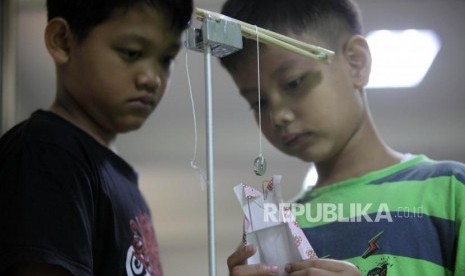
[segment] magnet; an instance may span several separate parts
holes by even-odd
[[[265,158],[261,155],[259,155],[254,161],[254,170],[255,174],[259,176],[263,176],[265,174],[266,170],[266,162]]]

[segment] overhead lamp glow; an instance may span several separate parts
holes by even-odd
[[[396,88],[415,87],[421,82],[429,69],[441,47],[441,43],[439,38],[434,31],[409,29],[410,30],[380,30],[371,32],[367,35],[367,39],[372,55],[372,68],[368,88]]]
[[[289,202],[295,202],[301,198],[301,196],[307,192],[315,186],[318,180],[318,173],[317,173],[315,165],[311,162],[310,166],[307,171],[306,175],[302,184],[301,190],[299,192],[295,197],[290,199]]]
[[[314,186],[315,186],[318,180],[318,174],[316,170],[316,168],[313,163],[312,163],[309,168],[304,179],[303,185],[303,189],[304,191],[309,189]]]

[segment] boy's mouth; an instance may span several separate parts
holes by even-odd
[[[148,96],[137,97],[139,98],[130,99],[129,102],[133,103],[137,103],[151,107],[153,107],[155,106],[155,102],[154,97],[146,95]]]
[[[292,147],[296,146],[310,135],[307,133],[298,133],[296,134],[286,134],[281,136],[281,140],[283,144],[287,147]]]

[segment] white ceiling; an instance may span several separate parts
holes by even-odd
[[[443,41],[442,49],[423,82],[416,88],[393,90],[385,89],[368,91],[373,114],[380,131],[391,145],[398,150],[416,153],[425,153],[434,158],[456,159],[465,163],[465,111],[463,107],[465,96],[462,86],[465,66],[465,38],[463,30],[464,23],[465,1],[457,0],[359,0],[367,32],[374,29],[387,28],[394,29],[417,28],[434,29]],[[170,88],[160,106],[140,131],[120,136],[118,145],[121,155],[139,171],[141,187],[152,209],[166,275],[208,275],[206,192],[200,188],[199,180],[190,165],[194,147],[193,122],[186,76],[184,51],[179,56]],[[300,161],[280,154],[265,142],[264,153],[268,161],[268,174],[263,178],[256,177],[252,171],[252,162],[258,153],[258,131],[247,105],[238,95],[232,82],[215,60],[213,65],[215,166],[215,184],[218,275],[226,275],[225,259],[241,240],[242,218],[241,211],[231,188],[243,181],[255,185],[275,174],[283,174],[284,197],[288,199],[298,193],[308,165]],[[32,110],[47,107],[51,101],[54,88],[54,69],[42,44],[42,32],[45,22],[44,1],[21,1],[18,25],[17,120],[25,119]],[[189,52],[188,56],[199,127],[199,137],[197,165],[205,170],[205,160],[203,55],[196,52]],[[218,11],[223,1],[207,0],[197,0],[197,7]]]

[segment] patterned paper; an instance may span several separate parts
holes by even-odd
[[[303,260],[317,258],[317,256],[305,235],[297,223],[289,206],[283,203],[280,184],[281,176],[273,176],[273,178],[263,184],[263,193],[260,192],[248,185],[242,183],[233,188],[244,212],[243,234],[243,241],[246,245],[251,242],[257,246],[257,253],[247,261],[250,264],[261,263],[269,261],[268,265],[278,265],[283,276],[285,263]],[[279,208],[279,220],[267,220],[265,210],[269,203]],[[283,248],[276,248],[277,244]]]

